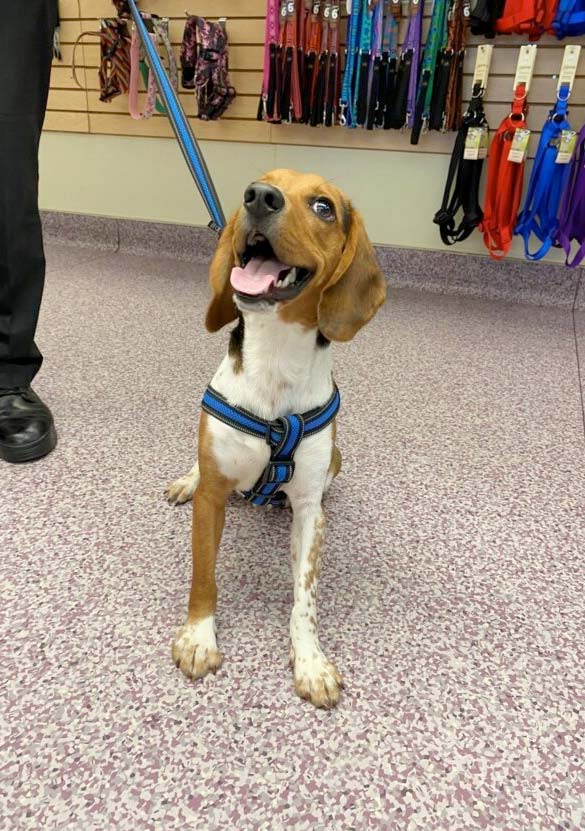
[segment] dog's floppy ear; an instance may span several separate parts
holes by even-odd
[[[233,301],[233,293],[230,283],[231,272],[235,265],[233,246],[233,237],[237,214],[236,212],[230,219],[227,225],[222,232],[219,242],[210,266],[209,281],[213,294],[207,310],[206,319],[206,328],[211,332],[217,331],[237,317],[237,311]]]
[[[348,227],[345,245],[339,263],[321,296],[318,311],[319,330],[330,340],[345,341],[352,339],[359,329],[371,319],[386,297],[386,281],[378,265],[361,216],[352,206],[348,204],[345,222]]]

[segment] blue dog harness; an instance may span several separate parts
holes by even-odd
[[[265,439],[271,450],[270,460],[259,479],[251,489],[242,494],[245,499],[255,505],[264,505],[284,506],[286,499],[286,494],[278,488],[282,485],[291,481],[295,470],[294,454],[303,438],[318,433],[331,423],[340,409],[340,396],[338,388],[334,385],[333,394],[326,404],[301,415],[294,414],[267,421],[259,418],[243,408],[233,406],[221,395],[210,386],[206,390],[202,402],[203,410],[226,424],[250,435]]]

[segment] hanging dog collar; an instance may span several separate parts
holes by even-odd
[[[335,384],[333,392],[326,404],[301,415],[294,414],[268,421],[259,418],[245,409],[230,404],[225,397],[209,386],[203,397],[201,409],[226,424],[240,431],[266,440],[271,450],[269,463],[252,489],[243,493],[244,498],[256,505],[276,505],[281,506],[285,503],[286,495],[279,489],[281,485],[291,481],[295,470],[294,455],[302,439],[325,429],[334,419],[340,409],[340,396],[338,388]]]

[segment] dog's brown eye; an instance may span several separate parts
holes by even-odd
[[[312,202],[311,207],[318,217],[326,221],[333,221],[335,218],[335,210],[332,202],[328,199],[323,197],[319,197]]]

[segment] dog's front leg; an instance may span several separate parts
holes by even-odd
[[[319,642],[317,623],[317,586],[320,567],[321,548],[324,534],[325,521],[320,502],[313,504],[296,504],[293,499],[292,560],[294,587],[294,604],[290,620],[291,654],[296,691],[300,697],[310,700],[317,707],[332,707],[338,702],[343,682],[338,670],[324,655]]]
[[[206,419],[205,414],[201,419],[199,464],[201,477],[193,498],[192,555],[192,581],[189,599],[187,622],[178,630],[172,649],[173,659],[185,675],[193,679],[199,678],[210,672],[215,672],[222,662],[222,657],[217,648],[215,625],[217,594],[215,575],[216,561],[224,526],[226,499],[233,486],[218,470],[211,451],[211,443],[205,429]]]

